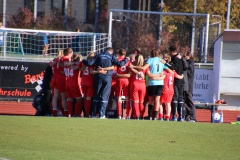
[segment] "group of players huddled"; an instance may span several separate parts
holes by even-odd
[[[59,50],[58,57],[54,58],[50,63],[53,73],[51,81],[52,97],[52,104],[51,111],[53,116],[57,116],[58,106],[61,106],[63,115],[67,117],[80,117],[84,114],[84,117],[105,118],[107,106],[111,105],[112,98],[116,97],[117,104],[116,102],[117,117],[120,119],[144,119],[145,107],[148,106],[148,119],[156,120],[157,118],[160,120],[166,120],[183,121],[182,108],[183,98],[181,92],[183,92],[182,87],[177,92],[175,85],[176,81],[181,87],[184,83],[183,78],[183,69],[182,61],[178,61],[180,55],[174,55],[177,49],[173,46],[169,48],[170,54],[160,55],[157,49],[153,49],[148,57],[144,57],[141,53],[140,49],[135,49],[135,52],[128,57],[126,57],[126,51],[123,49],[119,49],[117,56],[113,54],[113,49],[109,47],[105,52],[98,54],[92,52],[88,53],[87,58],[83,60],[81,54],[76,53],[70,48]],[[126,113],[122,113],[122,96],[125,96]],[[170,63],[171,61],[171,57],[175,57],[179,64]],[[176,105],[174,107],[174,101],[176,101]],[[170,68],[174,66],[171,70]]]

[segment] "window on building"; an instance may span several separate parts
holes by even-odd
[[[145,6],[145,9],[147,12],[148,8],[147,9],[148,1],[150,0],[134,0],[134,1],[132,0],[130,6],[130,10],[143,10],[143,6]],[[151,0],[150,8],[152,8],[149,10],[154,11],[158,11],[158,4],[161,3],[161,0]],[[124,0],[124,9],[128,9],[128,1],[130,0]],[[142,4],[145,2],[145,5]],[[140,5],[139,3],[140,1]]]
[[[51,0],[51,10],[54,14],[59,15],[64,15],[65,5],[65,0]],[[68,0],[68,7],[67,14],[70,15],[71,15],[72,1],[73,0]]]
[[[64,15],[64,12],[65,0],[51,0],[51,9],[54,14],[59,15]]]
[[[37,3],[37,15],[39,16],[43,16],[45,12],[45,0],[38,0]],[[33,13],[34,11],[34,1],[32,0],[25,0],[24,2],[24,6],[31,10]]]
[[[95,21],[95,10],[96,0],[88,0],[87,3],[87,12],[86,16],[87,14],[86,19],[87,23],[94,23]],[[108,17],[108,0],[99,0],[99,15],[98,17],[100,21],[103,20],[107,19]]]

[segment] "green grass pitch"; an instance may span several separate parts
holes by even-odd
[[[240,159],[240,154],[239,150],[240,144],[240,125],[201,123],[173,122],[166,122],[143,120],[128,120],[106,119],[73,118],[53,117],[16,116],[0,116],[0,160],[4,159],[17,160],[58,160],[62,159],[71,160],[84,160],[88,159],[93,160],[141,160],[153,159],[174,160],[184,160],[188,159],[195,160],[209,160],[213,159],[234,160]]]

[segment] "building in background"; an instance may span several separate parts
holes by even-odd
[[[68,0],[68,15],[74,17],[78,20],[82,22],[91,23],[93,23],[95,18],[95,4],[96,0]],[[41,16],[45,14],[49,14],[52,12],[59,14],[64,15],[65,0],[38,0],[37,11],[38,16]],[[28,7],[33,13],[34,9],[34,1],[32,0],[17,0],[19,1],[13,0],[6,0],[6,15],[7,17],[12,15],[16,13],[20,7]],[[124,0],[99,0],[99,13],[101,13],[101,10],[105,9],[106,5],[107,5],[108,10],[112,8],[123,9],[124,7]],[[2,16],[3,12],[3,4],[4,0],[0,0],[0,13]]]
[[[129,0],[68,0],[68,8],[67,12],[69,17],[70,16],[75,17],[78,21],[86,23],[94,23],[95,19],[95,7],[96,1],[100,2],[99,3],[99,17],[108,16],[109,10],[112,9],[127,9],[128,7],[128,2]],[[66,0],[37,0],[37,12],[38,16],[42,16],[46,14],[50,14],[52,12],[58,14],[64,15],[64,11],[65,5]],[[33,13],[34,11],[34,0],[6,0],[6,18],[7,18],[12,15],[17,13],[20,7],[25,7],[29,8]],[[148,7],[148,0],[133,0],[135,1],[131,1],[130,8],[132,10],[150,10],[154,11],[158,10],[158,4],[160,0],[154,0],[150,1],[150,7]],[[4,0],[0,0],[0,13],[2,17],[3,11],[3,4]],[[103,14],[105,15],[100,15]]]

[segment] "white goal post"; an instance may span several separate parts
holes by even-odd
[[[208,43],[209,35],[210,16],[209,14],[191,13],[168,12],[147,11],[130,10],[114,9],[110,9],[109,18],[108,42],[108,46],[112,46],[113,34],[114,29],[113,24],[113,23],[117,21],[122,21],[120,22],[125,23],[125,28],[124,32],[125,32],[127,36],[126,36],[125,40],[128,40],[128,36],[126,32],[129,32],[129,22],[128,20],[132,21],[139,22],[139,14],[145,20],[144,23],[149,23],[150,16],[148,15],[158,15],[154,18],[170,17],[164,20],[173,18],[175,16],[181,17],[188,17],[188,21],[190,19],[192,19],[200,16],[203,23],[201,24],[205,27],[203,31],[204,37],[203,43],[204,47],[203,48],[204,62],[208,61],[207,60],[208,52],[208,47],[209,41]],[[161,40],[161,28],[159,27],[162,27],[161,21],[158,21],[157,24],[160,29],[158,30],[159,36],[158,40],[160,40],[160,42],[158,41],[159,44],[156,44],[158,49],[160,49]],[[191,47],[191,51],[193,50],[194,46],[195,45],[191,45],[191,42],[194,42],[194,35],[189,38],[193,38],[190,42]],[[196,30],[195,34],[195,35],[199,33],[197,33],[200,29],[192,27],[192,31]],[[156,27],[156,22],[155,24],[155,29]],[[189,25],[193,26],[191,23]],[[198,37],[197,37],[197,38],[201,39]],[[183,19],[184,22],[184,18]]]
[[[91,51],[96,53],[100,53],[104,51],[108,44],[108,33],[101,33],[79,32],[56,31],[44,30],[25,29],[7,28],[0,28],[0,58],[5,60],[10,59],[15,59],[41,61],[47,61],[51,59],[56,56],[59,49],[62,50],[66,48],[72,48],[75,53],[79,53],[83,56],[85,56]],[[44,53],[45,53],[44,46],[45,44],[48,45],[47,51],[45,56]]]

